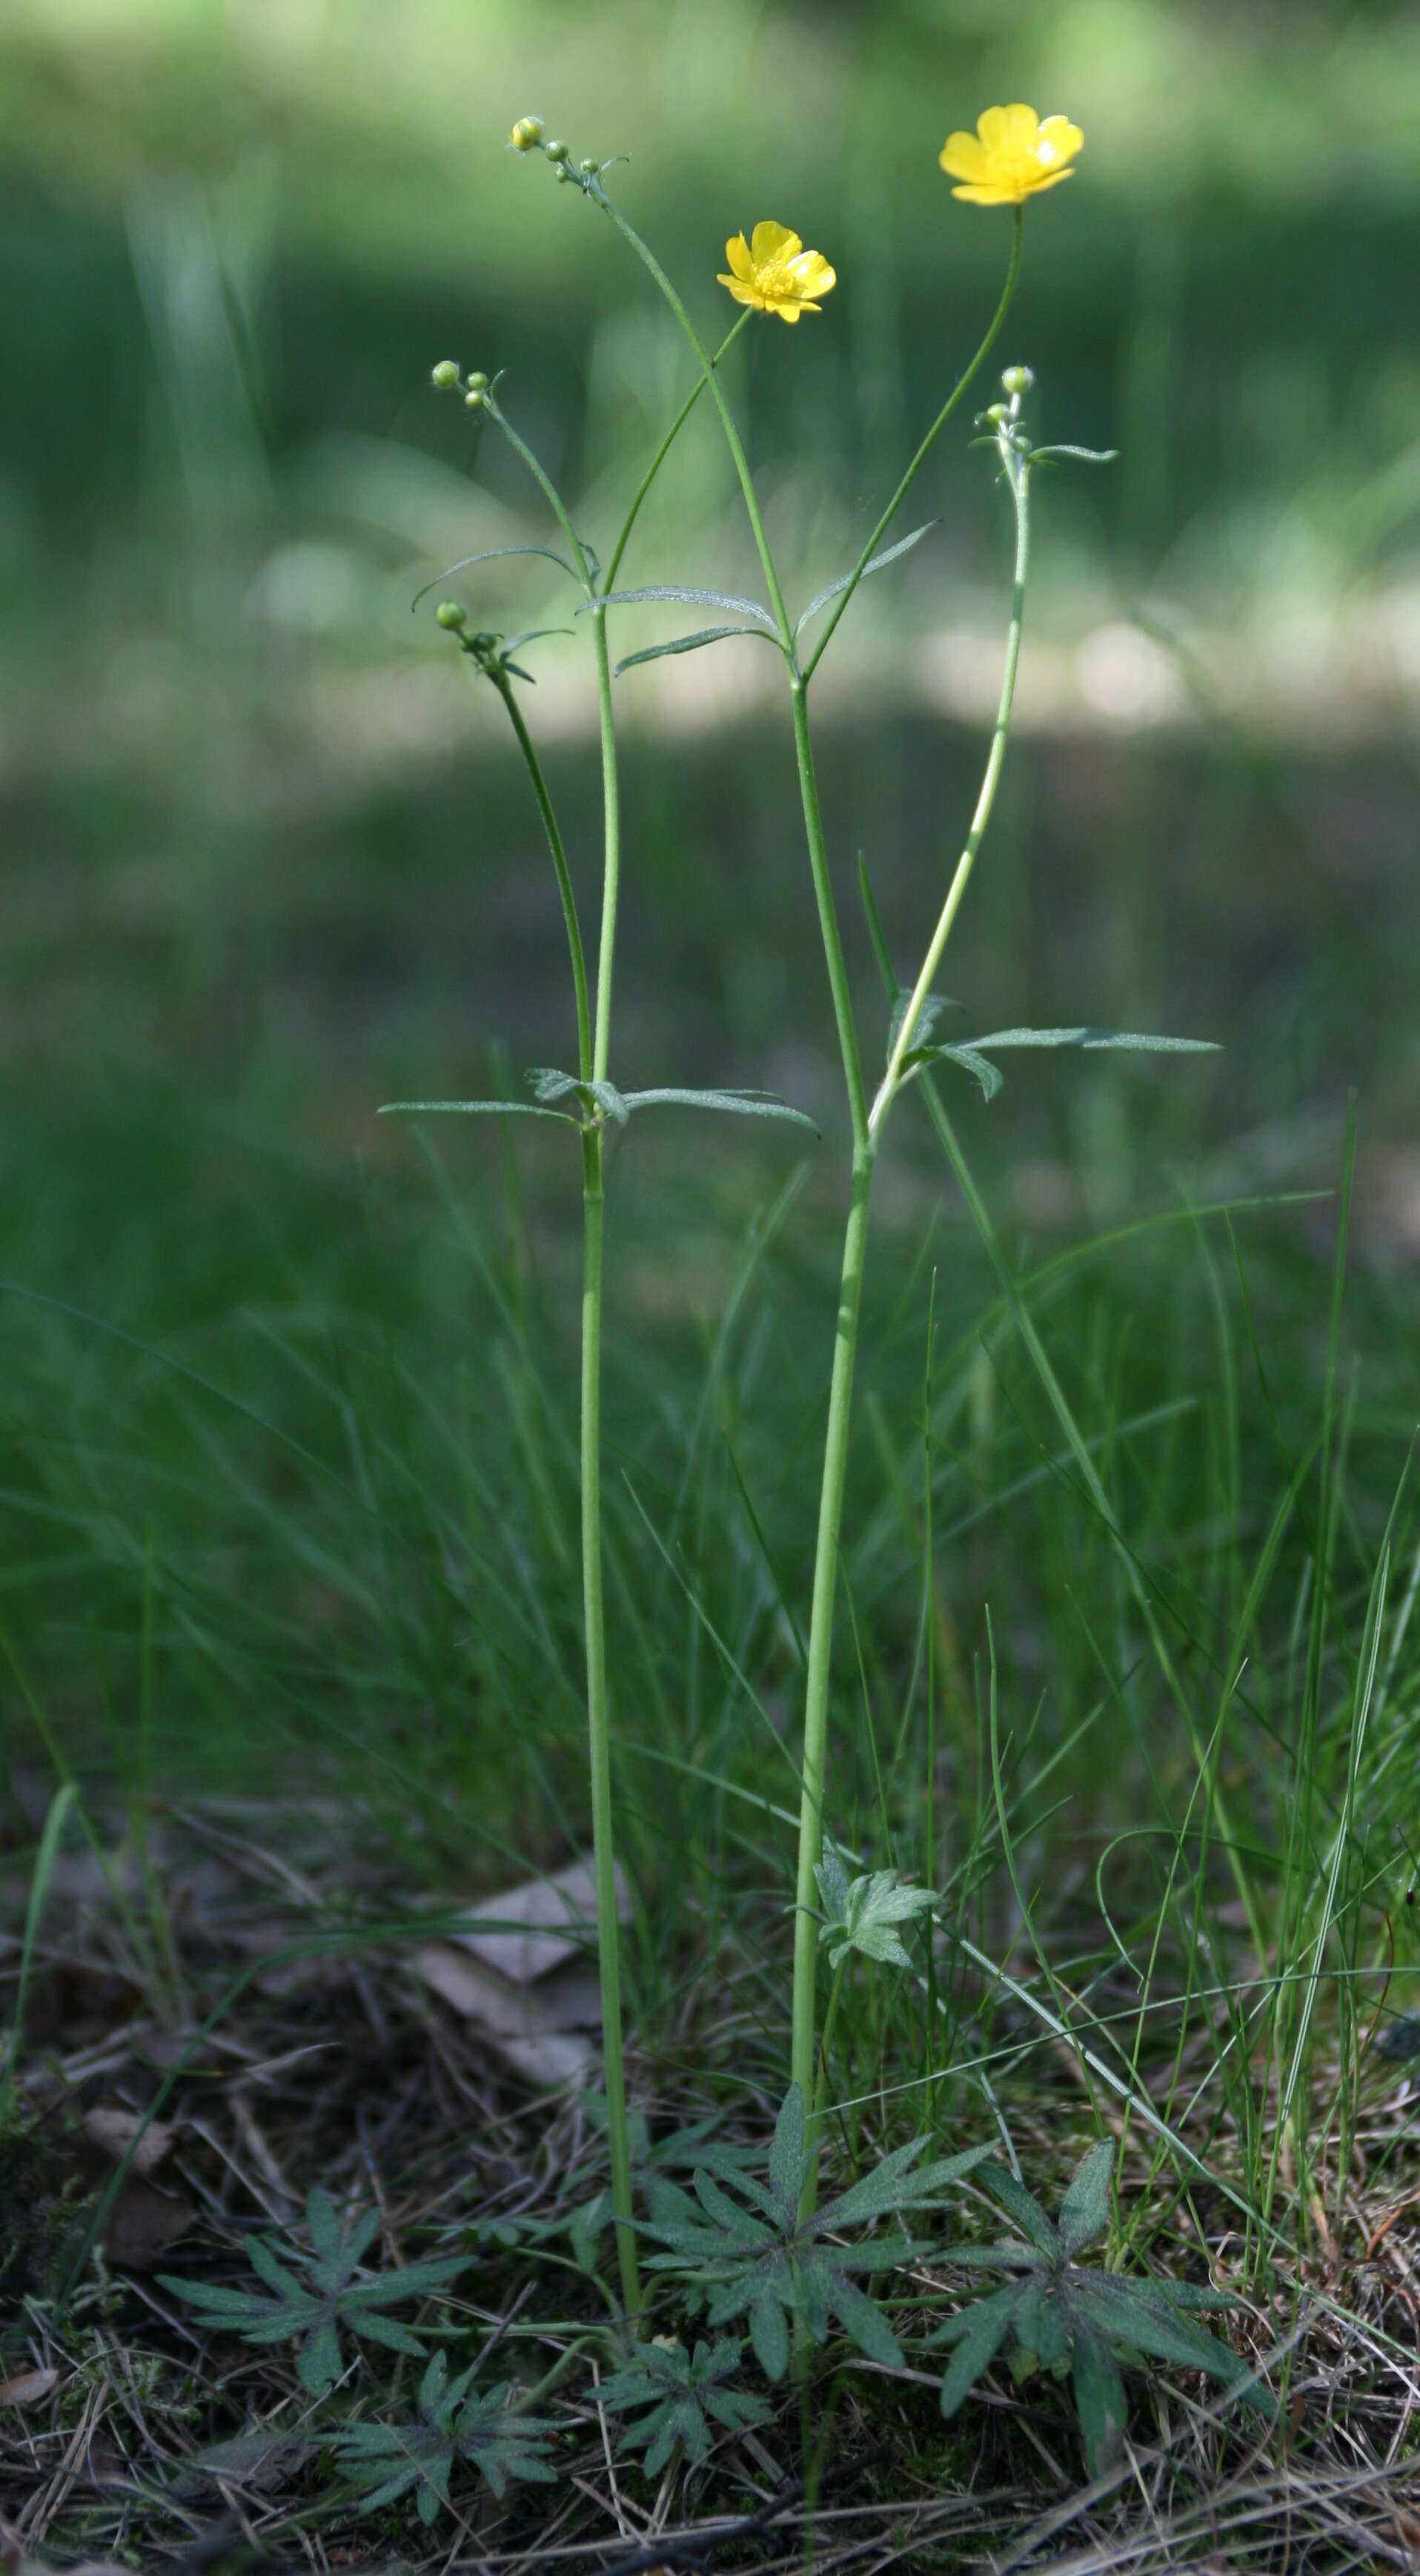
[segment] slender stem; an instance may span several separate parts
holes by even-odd
[[[624,2068],[601,1528],[601,1376],[605,1194],[602,1136],[594,1126],[583,1132],[584,1247],[580,1411],[581,1515],[589,1759],[600,1988],[612,2195],[623,2303],[633,2322],[644,2306],[636,2249]],[[594,1028],[590,1040],[591,1079],[604,1080],[608,1063],[620,847],[619,786],[605,615],[587,555],[560,495],[534,454],[489,396],[486,409],[529,469],[563,529],[592,608],[602,755],[604,822],[604,871]],[[585,1065],[588,1048],[585,973],[579,987],[579,1049]]]
[[[704,390],[705,380],[703,376],[694,386],[665,435],[635,494],[602,581],[604,591],[614,590],[619,568],[642,505],[670,450]],[[709,364],[716,369],[750,319],[750,310],[742,312]]]
[[[576,1001],[579,1077],[585,1081],[593,1078],[592,1039],[584,948],[573,887],[559,827],[541,766],[524,720],[511,682],[501,669],[491,673],[506,708],[526,764],[552,856],[567,931]]]
[[[1008,737],[1019,658],[1025,589],[1029,567],[1029,464],[1011,442],[1020,397],[1013,397],[1008,420],[1001,425],[1000,444],[1016,513],[1016,547],[1013,596],[1000,699],[987,763],[971,824],[940,915],[889,1056],[889,1060],[869,1118],[869,1133],[876,1137],[902,1080],[902,1070],[969,880],[995,800]]]
[[[716,363],[703,344],[676,289],[653,253],[600,183],[595,179],[584,182],[586,192],[611,218],[646,267],[677,318],[700,364],[702,376],[718,411],[740,484],[770,595],[770,600],[783,649],[793,661],[793,635],[740,436],[716,372]]]
[[[489,391],[484,397],[484,408],[523,462],[547,500],[569,543],[578,574],[590,598],[595,586],[588,558],[563,501],[535,454],[512,425]]]
[[[851,1955],[851,1948],[845,1944],[834,1972],[818,2052],[818,2072],[811,2119],[808,2130],[808,2143],[811,2149],[817,2150],[827,2098],[829,2078],[829,2056],[845,1975]]]
[[[596,989],[593,1080],[607,1079],[610,1043],[613,973],[619,887],[620,839],[619,785],[610,664],[604,605],[597,599],[591,609],[596,659],[603,785],[604,827],[603,892]]]
[[[816,780],[805,685],[796,672],[791,688],[796,752],[804,825],[850,1112],[855,1155],[867,1144],[869,1133],[866,1094],[845,959],[830,876]]]
[[[581,1491],[589,1762],[604,2060],[613,2205],[623,2299],[628,2316],[635,2320],[643,2305],[632,2213],[632,2181],[626,2110],[621,2008],[619,1941],[602,1571],[600,1433],[604,1183],[601,1133],[584,1132],[584,1252],[581,1381]]]
[[[814,2036],[818,1929],[814,1907],[814,1865],[822,1838],[833,1615],[848,1455],[854,1368],[868,1231],[874,1148],[869,1142],[855,1148],[849,1211],[845,1234],[818,1519],[806,1686],[795,1926],[790,2080],[799,2083],[806,2104],[814,2098]],[[800,2207],[806,2217],[812,2213],[817,2192],[817,2155],[814,2151]]]
[[[1024,206],[1016,206],[1010,256],[1005,284],[994,316],[982,343],[922,440],[861,553],[848,584],[834,606],[827,625],[805,667],[805,678],[811,677],[850,602],[870,559],[940,434],[982,366],[1002,328],[1015,293],[1022,253]]]

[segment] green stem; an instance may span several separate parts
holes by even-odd
[[[846,1225],[824,1453],[814,1573],[806,1687],[794,1949],[791,2055],[791,2080],[798,2083],[806,2103],[814,2099],[815,2013],[818,1936],[814,1868],[822,1840],[833,1616],[848,1456],[854,1367],[868,1232],[874,1148],[867,1144],[855,1149],[848,1220]],[[817,2193],[817,2140],[800,2202],[804,2217],[812,2215]]]
[[[593,1080],[607,1079],[610,1043],[612,993],[619,882],[620,841],[619,786],[609,652],[603,603],[595,599],[591,611],[596,659],[604,809],[604,875],[596,990]]]
[[[861,553],[847,587],[834,606],[827,625],[805,667],[805,678],[810,678],[848,606],[869,562],[936,440],[982,366],[1002,328],[1013,299],[1019,273],[1022,252],[1024,205],[1015,208],[1011,250],[1005,284],[994,316],[983,341],[922,440]]]
[[[855,1156],[870,1142],[867,1103],[857,1033],[823,830],[808,714],[806,684],[795,672],[791,692],[798,773],[805,833],[847,1093]]]
[[[1013,396],[1008,420],[1002,425],[1000,445],[1015,507],[1016,541],[1013,597],[998,712],[984,776],[966,840],[899,1029],[869,1119],[869,1133],[876,1137],[901,1082],[902,1070],[970,877],[995,800],[1008,737],[1019,658],[1025,590],[1029,567],[1029,465],[1011,443],[1020,398]]]
[[[562,499],[535,454],[508,420],[490,392],[484,395],[484,408],[522,461],[544,495],[567,539],[573,555],[578,575],[589,597],[594,594],[595,585],[588,558]]]
[[[808,2129],[808,2144],[813,2151],[817,2152],[827,2098],[829,2078],[829,2055],[845,1976],[851,1954],[851,1948],[845,1944],[834,1973],[818,2051],[819,2065],[811,2119]]]
[[[583,1133],[584,1251],[581,1382],[581,1479],[584,1624],[586,1650],[588,1734],[598,1946],[612,2195],[623,2298],[628,2317],[636,2319],[643,2305],[633,2220],[631,2164],[626,2110],[620,1986],[620,1965],[604,1615],[601,1527],[600,1427],[604,1181],[601,1133],[593,1130]]]
[[[716,363],[704,346],[675,287],[647,245],[597,179],[585,182],[585,193],[608,214],[643,263],[675,315],[701,366],[702,378],[716,406],[736,470],[770,596],[770,600],[783,649],[793,665],[793,635],[776,570],[768,544],[743,445],[716,371]]]
[[[552,857],[567,930],[576,1001],[579,1077],[585,1081],[593,1078],[592,1038],[584,948],[573,887],[561,835],[542,769],[507,673],[496,670],[492,675],[510,719],[529,774]]]
[[[602,1138],[598,1128],[583,1132],[584,1249],[580,1411],[581,1506],[584,1624],[587,1677],[588,1745],[599,1966],[612,2197],[623,2300],[628,2317],[636,2320],[644,2305],[636,2248],[624,2069],[601,1529],[601,1377],[605,1192]],[[486,408],[538,483],[566,536],[591,606],[597,673],[604,804],[604,874],[594,1025],[590,1041],[591,1079],[607,1077],[620,853],[619,785],[605,616],[588,559],[561,497],[531,450],[489,396]],[[579,1047],[585,1064],[587,1045],[585,975],[579,990]]]
[[[603,578],[602,588],[608,592],[614,589],[619,568],[642,505],[671,448],[703,392],[706,380],[702,377],[694,386],[663,439],[637,490]],[[716,369],[751,317],[747,308],[739,317],[709,363]]]

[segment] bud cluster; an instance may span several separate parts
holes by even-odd
[[[550,164],[559,182],[580,184],[585,193],[600,176],[603,165],[593,158],[584,158],[574,164],[570,146],[559,138],[546,138],[543,120],[537,116],[521,116],[512,127],[509,137],[510,148],[524,154],[540,149]]]
[[[1000,382],[1009,401],[996,401],[977,417],[992,430],[1004,464],[1009,472],[1013,464],[1027,464],[1030,460],[1031,452],[1027,433],[1021,422],[1022,402],[1035,382],[1033,371],[1025,365],[1014,365],[1003,370]]]
[[[431,371],[431,382],[439,391],[462,390],[466,407],[476,413],[483,410],[491,388],[489,376],[481,370],[472,370],[465,379],[457,361],[446,359],[437,363]]]

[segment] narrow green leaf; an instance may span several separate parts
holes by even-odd
[[[1113,2139],[1100,2141],[1085,2157],[1073,2178],[1061,2203],[1058,2224],[1064,2254],[1070,2258],[1104,2234],[1109,2224],[1115,2148]]]
[[[914,548],[939,521],[935,519],[924,524],[865,563],[859,579],[864,580]],[[855,576],[851,571],[834,581],[818,593],[801,614],[794,629],[796,639],[808,622],[826,605],[850,586]]]
[[[846,2277],[835,2277],[828,2292],[829,2302],[849,2336],[867,2358],[889,2369],[901,2369],[902,2353],[898,2339],[882,2309]]]
[[[618,677],[631,668],[670,656],[678,656],[719,641],[738,636],[749,636],[779,644],[779,637],[760,626],[733,625],[708,628],[638,651],[623,658],[614,667],[613,677]]]
[[[1053,2262],[1060,2259],[1062,2251],[1059,2233],[1038,2201],[1008,2169],[995,2163],[987,2163],[980,2170],[979,2180],[1014,2220],[1024,2234]]]
[[[1132,1033],[1093,1027],[1045,1029],[1017,1028],[994,1032],[969,1040],[971,1051],[1014,1049],[1070,1049],[1172,1053],[1221,1051],[1218,1042],[1192,1040],[1168,1036]]]
[[[623,1096],[627,1111],[658,1105],[677,1105],[787,1121],[807,1128],[816,1135],[820,1133],[814,1121],[771,1094],[752,1090],[658,1088]]]
[[[775,622],[769,611],[749,597],[694,587],[685,588],[667,585],[651,585],[603,595],[598,605],[625,605],[655,602],[671,602],[712,606],[740,615],[748,615],[778,640]],[[584,607],[578,614],[588,613]]]
[[[526,1115],[557,1118],[562,1123],[580,1124],[566,1113],[519,1102],[499,1101],[413,1100],[381,1105],[376,1114],[442,1114],[447,1113],[501,1115]]]
[[[1031,466],[1055,459],[1068,459],[1101,466],[1118,460],[1119,450],[1093,451],[1081,446],[1066,444],[1057,444],[1031,450],[1027,461]]]
[[[973,1045],[959,1045],[933,1044],[920,1049],[913,1047],[904,1059],[904,1073],[914,1072],[922,1066],[942,1061],[954,1063],[977,1080],[987,1101],[992,1100],[1003,1087],[1004,1075]]]
[[[1074,2391],[1089,2473],[1093,2479],[1104,2475],[1116,2464],[1127,2423],[1127,2408],[1122,2376],[1105,2340],[1087,2320],[1079,2319],[1075,2324],[1073,2348]]]
[[[415,612],[420,601],[434,588],[457,573],[481,562],[519,555],[538,556],[553,562],[571,578],[580,581],[574,567],[553,551],[537,545],[520,544],[482,551],[448,566],[434,576],[415,594],[411,604],[411,613]]]
[[[1020,2292],[1014,2285],[978,2302],[958,2316],[934,2340],[944,2340],[948,2330],[957,2347],[943,2379],[940,2400],[943,2417],[950,2420],[995,2358],[1011,2327]]]
[[[771,2384],[783,2379],[788,2366],[789,2348],[787,2321],[784,2310],[773,2299],[761,2298],[751,2308],[749,2320],[751,2342],[757,2359]]]
[[[776,2199],[787,2213],[796,2208],[803,2185],[805,2136],[805,2107],[801,2088],[795,2083],[790,2085],[777,2119],[768,2161],[769,2185]]]
[[[297,2376],[306,2394],[318,2399],[328,2394],[341,2377],[342,2361],[338,2335],[333,2324],[327,2320],[321,2323],[302,2346],[297,2359]]]

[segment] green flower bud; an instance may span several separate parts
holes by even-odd
[[[595,159],[585,158],[578,165],[580,174],[584,179],[595,178],[599,173],[599,165]]]
[[[545,148],[547,158],[554,163],[565,163],[569,158],[569,146],[562,140],[554,140],[548,142]]]
[[[467,378],[469,391],[486,392],[489,385],[489,378],[482,370],[472,370]]]
[[[1020,397],[1030,390],[1034,382],[1033,370],[1023,365],[1015,365],[1004,370],[1001,379],[1005,392],[1014,397]]]
[[[458,632],[466,622],[466,611],[458,602],[447,601],[440,604],[436,611],[436,620],[439,626],[447,631]]]
[[[486,392],[484,387],[471,384],[465,395],[465,407],[474,412],[481,411],[485,404]]]
[[[1009,418],[1007,406],[998,402],[988,407],[982,416],[984,420],[998,426]]]
[[[494,653],[501,639],[495,632],[477,631],[470,640],[476,653],[486,656]]]
[[[518,119],[511,130],[509,141],[511,148],[524,153],[533,150],[540,142],[544,132],[543,120],[535,116],[523,116]]]
[[[557,180],[564,183],[569,182],[573,175],[565,162],[554,165],[554,175]]]
[[[457,386],[460,380],[460,371],[457,361],[445,360],[438,363],[432,370],[432,382],[435,387],[442,390],[452,389]]]

